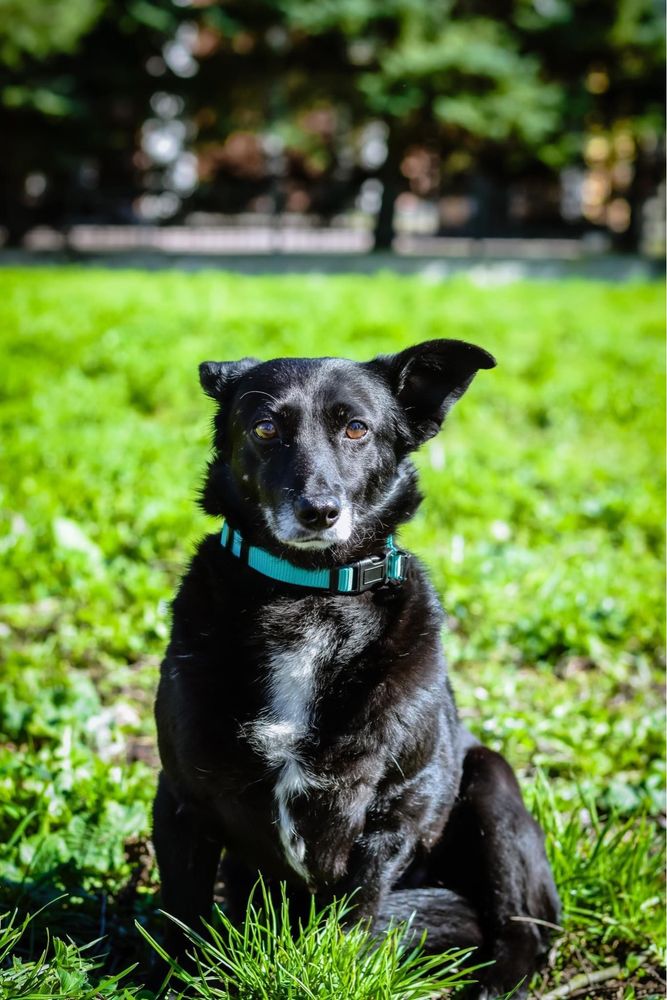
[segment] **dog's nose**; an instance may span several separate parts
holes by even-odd
[[[313,498],[301,497],[295,501],[294,509],[298,521],[305,527],[316,530],[332,527],[339,518],[341,511],[340,503],[335,497],[325,496]]]

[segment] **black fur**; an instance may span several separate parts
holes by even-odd
[[[156,801],[154,838],[162,880],[163,908],[193,926],[209,911],[221,851],[229,909],[239,919],[258,871],[270,886],[286,880],[295,914],[303,910],[313,892],[320,903],[355,889],[355,917],[371,917],[379,933],[391,918],[413,917],[416,930],[427,929],[430,950],[469,945],[477,947],[476,959],[495,962],[482,976],[487,989],[504,992],[532,974],[548,950],[549,924],[558,921],[559,903],[544,852],[542,833],[523,805],[517,781],[503,757],[477,744],[459,725],[441,646],[442,611],[424,569],[413,558],[408,580],[355,596],[338,596],[275,582],[244,566],[211,535],[203,540],[174,602],[172,636],[163,666],[156,707],[162,770]],[[383,551],[387,536],[413,515],[421,499],[410,453],[438,431],[451,405],[464,393],[478,369],[496,364],[484,350],[458,341],[438,340],[363,364],[337,359],[283,359],[267,362],[204,363],[199,370],[203,389],[217,401],[213,454],[201,500],[207,513],[225,517],[248,540],[305,567],[336,566]],[[303,521],[300,504],[339,520],[328,532]],[[352,441],[346,430],[352,420],[368,428],[364,437]],[[277,434],[270,441],[257,438],[259,430]],[[183,946],[172,929],[171,948]]]

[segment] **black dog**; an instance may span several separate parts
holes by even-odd
[[[222,848],[229,911],[240,918],[259,871],[269,886],[287,881],[293,912],[300,913],[313,892],[319,903],[355,890],[355,918],[370,917],[379,933],[391,918],[413,918],[416,929],[427,929],[430,951],[475,945],[475,959],[494,963],[481,974],[487,990],[504,991],[529,978],[544,957],[559,905],[539,828],[525,809],[514,774],[502,757],[478,744],[459,724],[441,647],[442,612],[423,568],[393,545],[392,532],[415,513],[421,499],[410,454],[438,431],[450,407],[464,393],[478,369],[494,367],[494,359],[478,347],[454,340],[436,340],[366,363],[327,358],[201,364],[199,377],[206,392],[216,400],[214,451],[201,501],[207,513],[226,518],[222,534],[204,538],[174,601],[172,638],[163,665],[156,710],[163,771],[156,796],[154,841],[161,873],[163,908],[193,927],[209,912]],[[172,936],[169,946],[178,950],[184,944]]]

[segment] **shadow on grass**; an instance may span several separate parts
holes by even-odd
[[[85,887],[83,873],[72,863],[52,868],[35,877],[16,881],[0,878],[0,915],[14,914],[14,925],[27,924],[11,953],[26,962],[37,961],[56,939],[75,944],[96,967],[93,979],[116,975],[132,966],[131,981],[155,987],[158,963],[155,953],[136,929],[135,921],[159,941],[162,937],[163,922],[158,912],[158,903],[155,890],[144,885],[135,870],[126,884],[114,892],[101,888],[92,890]]]

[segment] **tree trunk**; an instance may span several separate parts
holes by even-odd
[[[374,252],[391,250],[395,236],[394,219],[394,210],[397,197],[400,192],[400,155],[391,134],[388,138],[388,154],[384,164],[379,172],[378,177],[383,186],[380,208],[376,220],[374,235]]]

